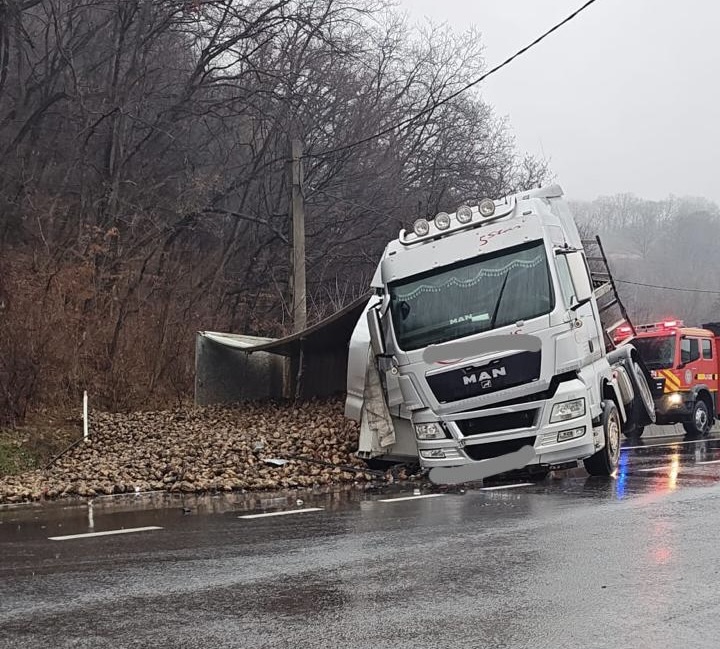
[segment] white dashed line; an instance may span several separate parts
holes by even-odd
[[[711,439],[669,442],[658,444],[649,444],[634,446],[622,446],[620,450],[632,450],[652,448],[665,447],[670,447],[680,445],[696,444],[705,441],[711,441],[717,438],[709,438]]]
[[[96,537],[114,535],[125,534],[146,531],[163,529],[162,527],[152,526],[147,526],[149,527],[130,528],[98,532],[86,533],[71,535],[52,537],[48,537],[49,540],[60,541]]]
[[[238,518],[243,519],[252,519],[285,515],[289,515],[303,513],[318,511],[322,511],[322,508],[306,508],[304,509],[288,510],[258,514],[242,515],[238,516]]]
[[[442,496],[446,494],[426,494],[424,495],[417,495],[405,497],[401,497],[388,499],[381,499],[377,502],[382,502],[387,503],[405,501],[419,499],[430,498]]]
[[[711,461],[699,461],[695,463],[701,465],[712,464],[716,464],[720,463],[720,460],[713,460]]]
[[[533,486],[535,483],[517,483],[519,484],[503,485],[496,486],[490,487],[484,487],[479,490],[489,490],[500,490],[516,488],[528,486]]]
[[[645,472],[662,471],[666,471],[674,468],[676,468],[671,465],[667,465],[669,466],[656,467],[644,468],[637,469],[638,472]]]

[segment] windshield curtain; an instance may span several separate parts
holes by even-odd
[[[640,356],[645,363],[648,369],[665,369],[672,368],[674,364],[675,350],[675,335],[667,335],[661,336],[637,338],[633,340],[631,344],[637,349]]]
[[[538,241],[512,249],[462,262],[389,285],[392,318],[398,343],[402,350],[411,350],[497,328],[550,313],[554,306],[554,294],[543,241]]]

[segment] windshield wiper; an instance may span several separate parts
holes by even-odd
[[[499,294],[491,317],[489,329],[491,330],[494,328],[499,311],[499,309],[506,285],[510,272],[510,270],[508,270],[505,275],[503,282],[501,286]]]

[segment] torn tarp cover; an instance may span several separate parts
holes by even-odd
[[[368,293],[326,318],[300,332],[278,339],[226,333],[205,331],[199,334],[218,344],[237,349],[250,353],[263,351],[284,356],[298,356],[301,348],[305,351],[327,351],[333,349],[347,349],[352,333],[357,321],[362,314],[370,296]]]

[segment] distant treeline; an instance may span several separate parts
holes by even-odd
[[[618,288],[633,321],[638,324],[678,317],[691,326],[720,321],[720,209],[717,204],[703,198],[671,196],[661,201],[644,200],[631,194],[620,194],[599,198],[591,202],[574,202],[571,207],[584,234],[594,236],[599,233],[608,254],[613,275],[620,281]]]

